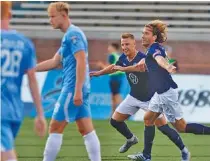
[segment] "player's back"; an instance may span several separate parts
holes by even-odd
[[[89,93],[90,89],[89,73],[88,56],[88,43],[85,35],[82,30],[78,27],[72,24],[71,24],[63,37],[62,42],[62,44],[59,50],[59,54],[60,54],[62,58],[63,72],[63,83],[62,92],[73,92],[75,88],[76,78],[76,65],[77,63],[75,58],[75,54],[80,51],[84,51],[86,56],[86,74],[85,81],[83,87],[83,92],[86,93],[86,92]]]
[[[21,100],[21,89],[22,79],[25,72],[29,69],[34,67],[35,65],[35,55],[34,53],[35,51],[32,43],[22,35],[17,32],[13,30],[1,30],[1,110],[1,119],[4,120],[21,120],[23,116],[23,104]]]
[[[153,43],[155,44],[152,44],[150,48],[149,48],[147,52],[146,63],[149,75],[150,84],[155,90],[159,94],[164,92],[170,89],[171,87],[175,89],[176,87],[177,89],[177,85],[173,80],[169,72],[160,66],[154,58],[156,55],[160,55],[164,57],[164,58],[166,57],[166,53],[164,48],[159,44],[157,43]]]

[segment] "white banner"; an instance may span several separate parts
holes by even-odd
[[[173,75],[173,78],[178,85],[179,97],[179,101],[184,113],[184,119],[188,122],[210,123],[210,75],[180,75],[176,74],[178,75]],[[143,120],[143,117],[144,113],[141,109],[134,117],[134,120]]]

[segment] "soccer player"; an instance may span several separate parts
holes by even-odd
[[[116,63],[117,66],[111,65],[103,70],[89,73],[92,76],[98,76],[114,72],[117,70],[124,71],[126,72],[127,79],[131,88],[130,94],[128,94],[124,101],[118,106],[112,117],[110,121],[111,125],[127,139],[125,144],[119,148],[119,152],[122,153],[126,152],[130,147],[138,142],[137,138],[129,129],[124,121],[134,114],[140,109],[147,111],[149,105],[149,101],[155,92],[150,88],[148,80],[148,74],[145,70],[144,66],[138,68],[136,72],[129,72],[130,68],[132,69],[133,66],[146,57],[146,55],[136,50],[135,41],[134,36],[129,33],[124,33],[121,37],[121,46],[124,53],[120,57]],[[177,132],[173,129],[168,126],[166,119],[163,115],[160,115],[158,119],[156,120],[155,124],[162,133],[169,137],[170,140],[176,144],[178,148],[182,151],[188,151],[183,143],[181,138]],[[152,126],[153,130],[156,129]],[[139,72],[140,69],[143,72]]]
[[[23,102],[21,100],[21,87],[23,75],[26,73],[28,77],[29,85],[30,89],[37,111],[37,116],[35,120],[35,129],[37,134],[41,137],[45,136],[46,130],[46,122],[43,113],[41,102],[41,100],[35,75],[35,69],[34,69],[36,61],[35,58],[35,52],[34,47],[31,41],[19,33],[14,30],[9,30],[9,23],[11,16],[11,9],[12,3],[7,1],[2,1],[1,4],[1,161],[18,161],[15,153],[14,144],[15,139],[18,133],[23,120],[24,110]]]
[[[210,128],[200,124],[194,123],[189,123],[187,124],[183,117],[183,113],[179,104],[178,100],[178,96],[177,85],[173,80],[170,74],[176,72],[176,67],[168,63],[166,59],[165,49],[162,47],[161,43],[165,42],[167,38],[167,25],[163,22],[159,20],[154,20],[149,23],[145,26],[143,30],[142,41],[142,45],[147,48],[146,57],[144,61],[139,62],[139,65],[146,64],[149,76],[149,85],[151,89],[155,90],[155,93],[151,100],[149,104],[149,111],[147,111],[144,117],[145,129],[145,143],[143,153],[139,153],[135,155],[129,155],[128,158],[139,161],[151,161],[151,152],[153,140],[154,140],[155,132],[153,129],[154,123],[161,113],[165,114],[167,118],[178,131],[184,133],[190,133],[202,135],[210,135]],[[190,161],[190,153],[186,151],[183,151],[181,161]]]
[[[61,46],[53,58],[45,61],[38,64],[36,68],[37,71],[47,71],[53,69],[57,67],[62,63],[63,71],[63,75],[62,90],[55,107],[52,118],[49,128],[49,136],[47,140],[44,152],[44,157],[43,161],[55,161],[57,155],[60,150],[62,144],[63,136],[63,132],[65,128],[68,124],[70,122],[76,121],[77,126],[80,133],[83,137],[87,152],[91,161],[101,161],[100,144],[99,140],[94,129],[91,118],[89,103],[90,84],[89,79],[88,51],[88,45],[86,37],[80,28],[76,26],[71,23],[68,16],[69,12],[69,7],[68,3],[60,2],[56,2],[50,4],[48,8],[48,14],[50,19],[50,23],[54,29],[59,29],[65,33],[63,37],[61,42]]]
[[[110,80],[109,84],[110,86],[112,102],[112,115],[116,109],[116,108],[122,101],[122,97],[120,95],[120,89],[122,84],[122,80],[124,77],[124,73],[119,71],[117,72],[116,72],[109,74]],[[113,43],[115,42],[108,44],[108,54],[109,52],[108,59],[108,64],[105,64],[100,61],[97,63],[95,64],[102,69],[103,69],[110,65],[111,64],[115,64],[119,58],[120,57],[119,50],[120,47],[118,43]]]

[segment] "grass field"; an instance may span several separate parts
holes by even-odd
[[[112,128],[109,124],[108,120],[103,121],[93,121],[98,135],[101,142],[102,160],[105,161],[114,161],[116,160],[120,161],[124,161],[128,160],[126,156],[133,153],[141,151],[143,146],[143,132],[144,126],[142,122],[133,122],[129,121],[128,125],[132,130],[139,138],[140,142],[131,148],[127,153],[121,154],[118,151],[119,147],[125,142],[125,139]],[[19,135],[16,141],[16,147],[19,159],[19,161],[42,161],[42,155],[47,137],[43,139],[38,138],[33,132],[33,119],[26,119],[22,127]],[[56,161],[88,161],[86,152],[82,137],[78,133],[76,129],[75,124],[71,124],[66,128],[65,132],[62,148],[58,156]],[[210,136],[199,136],[188,134],[181,134],[182,137],[185,143],[191,152],[192,156],[192,161],[210,161]],[[156,135],[152,153],[153,157],[153,161],[180,161],[180,153],[178,149],[169,141],[167,137],[163,135],[156,129]]]

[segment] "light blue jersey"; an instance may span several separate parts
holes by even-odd
[[[62,41],[61,46],[58,51],[62,58],[63,74],[62,90],[58,100],[55,106],[55,108],[53,114],[53,119],[57,120],[58,121],[63,121],[72,122],[79,119],[87,117],[90,117],[89,97],[90,89],[89,67],[88,62],[88,45],[86,37],[80,28],[76,26],[71,24],[63,37]],[[80,107],[76,107],[73,102],[74,93],[76,81],[76,63],[75,54],[80,51],[84,51],[86,55],[86,75],[84,84],[82,89],[83,95],[83,103]]]
[[[85,81],[83,87],[83,93],[89,93],[90,91],[90,83],[89,74],[88,55],[88,43],[86,37],[80,28],[72,24],[71,24],[67,31],[63,37],[62,41],[61,46],[58,52],[61,56],[62,57],[63,73],[63,79],[62,92],[66,93],[67,92],[73,92],[75,88],[76,78],[76,60],[74,56],[75,53],[82,50],[85,52],[86,56],[87,63],[86,66],[86,76]]]
[[[3,151],[7,151],[13,149],[14,140],[19,130],[23,116],[24,109],[23,104],[21,100],[21,89],[22,79],[25,72],[30,69],[34,67],[36,62],[35,59],[35,50],[33,45],[30,40],[29,40],[22,35],[12,30],[1,30],[1,128],[1,143]]]

